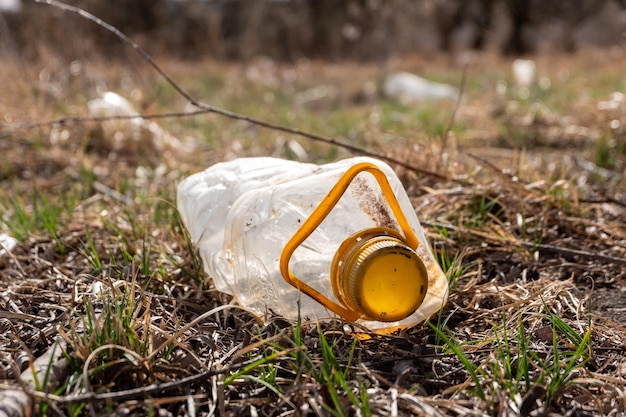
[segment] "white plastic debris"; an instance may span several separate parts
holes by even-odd
[[[19,13],[22,9],[21,1],[19,0],[0,0],[0,11],[2,12],[13,13]]]
[[[600,101],[597,105],[597,109],[601,111],[607,111],[616,110],[626,103],[626,95],[620,92],[613,92],[609,97],[609,99]]]
[[[413,103],[425,101],[448,100],[454,101],[458,98],[459,92],[456,88],[446,84],[431,81],[413,74],[405,72],[390,73],[384,81],[383,88],[383,92],[386,97],[396,99],[406,103]]]
[[[18,242],[15,238],[6,233],[0,233],[0,258],[1,260],[4,256],[4,255],[13,250],[16,246]]]
[[[128,100],[115,92],[104,92],[100,97],[89,102],[88,109],[92,117],[104,118],[109,117],[113,119],[101,121],[99,126],[101,130],[97,136],[95,145],[105,150],[116,152],[133,153],[166,159],[171,153],[184,154],[192,152],[194,147],[191,143],[184,143],[164,130],[157,124],[149,120],[140,117],[132,118],[126,116],[140,116]]]
[[[141,135],[143,119],[115,119],[101,122],[100,126],[102,130],[101,145],[106,148],[115,151],[123,151],[121,150],[136,151],[142,140]],[[112,92],[105,92],[101,97],[93,100],[88,103],[89,114],[94,117],[105,117],[128,116],[138,115],[130,103],[124,97]]]
[[[518,88],[530,88],[535,81],[536,75],[536,67],[535,62],[531,60],[519,59],[515,59],[512,65],[512,69],[514,80]]]

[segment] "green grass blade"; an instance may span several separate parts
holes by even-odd
[[[459,345],[454,342],[440,329],[430,322],[427,322],[428,325],[437,335],[454,353],[465,367],[476,387],[478,397],[485,402],[486,397],[479,378],[477,374],[478,367],[471,362],[460,348]]]

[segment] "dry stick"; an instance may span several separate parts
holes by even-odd
[[[528,248],[541,250],[567,255],[572,255],[581,256],[587,258],[599,260],[617,264],[626,265],[626,259],[604,254],[569,248],[565,248],[557,246],[545,244],[535,244],[531,242],[521,241],[519,243],[523,246]]]
[[[68,117],[63,117],[47,121],[18,124],[3,127],[5,130],[28,129],[35,129],[48,126],[69,124],[74,123],[103,122],[105,121],[116,120],[149,119],[177,118],[193,116],[211,113],[212,111],[204,109],[205,110],[200,110],[181,112],[170,112],[147,114],[123,115],[99,116],[92,116],[86,117],[82,116]],[[7,136],[11,133],[0,135],[1,138]]]
[[[211,113],[212,111],[204,109],[184,112],[170,112],[147,114],[125,115],[97,116],[67,116],[41,122],[34,122],[10,125],[4,126],[0,132],[0,140],[10,136],[14,130],[26,130],[58,125],[62,126],[67,124],[74,123],[102,122],[114,120],[123,120],[142,119],[146,120],[157,119],[174,118],[187,117]]]
[[[455,122],[457,112],[461,104],[462,99],[465,89],[467,78],[467,70],[468,66],[467,62],[463,65],[462,72],[462,77],[456,102],[452,111],[447,125],[442,137],[442,146],[441,153],[443,154],[444,150],[447,145],[447,141],[449,134],[453,127]]]
[[[324,143],[343,148],[357,154],[378,158],[403,167],[412,171],[444,180],[453,181],[457,180],[437,172],[424,169],[393,157],[383,155],[349,144],[338,141],[332,138],[303,131],[298,129],[275,124],[219,108],[196,100],[188,93],[161,68],[149,54],[131,39],[118,29],[83,9],[53,0],[34,0],[38,3],[42,3],[54,6],[66,11],[74,13],[88,20],[93,22],[114,34],[121,40],[138,52],[140,56],[182,96],[192,105],[206,112],[218,114],[225,117],[250,123],[261,127],[296,135]]]
[[[479,156],[471,153],[466,154],[476,160],[490,169],[496,173],[505,177],[510,181],[514,183],[519,184],[528,185],[528,182],[526,182],[520,178],[514,178],[514,176],[510,174],[507,174],[490,162]],[[580,199],[579,201],[583,203],[597,204],[598,203],[612,203],[618,205],[622,207],[626,207],[626,201],[621,201],[611,196],[606,195],[601,199]]]
[[[599,260],[617,264],[626,265],[626,259],[604,254],[569,248],[560,247],[546,244],[539,244],[526,241],[518,240],[514,242],[523,247],[533,249],[557,253],[565,255],[581,256],[586,258]],[[451,231],[468,233],[478,237],[491,240],[497,243],[511,243],[511,241],[489,235],[487,233],[478,231],[473,229],[458,227],[453,225],[436,222],[431,222],[427,220],[422,220],[421,223],[432,227],[443,228]]]
[[[189,384],[200,381],[218,375],[240,370],[247,367],[252,366],[260,360],[256,358],[247,361],[217,369],[213,368],[175,381],[151,384],[143,387],[119,391],[97,393],[91,392],[83,394],[63,396],[59,396],[45,393],[33,392],[31,395],[45,398],[63,403],[76,402],[87,402],[91,403],[100,401],[111,400],[116,400],[121,401],[136,398],[139,396],[148,396],[154,393],[159,392],[168,391],[189,386]],[[304,348],[302,347],[297,347],[274,353],[265,359],[267,360],[274,360],[283,356],[292,354]]]
[[[181,335],[186,331],[205,319],[206,318],[226,309],[233,308],[242,310],[254,315],[253,311],[247,307],[238,305],[230,304],[226,304],[217,307],[209,311],[205,312],[199,316],[176,331],[176,333],[170,336],[156,348],[152,352],[145,360],[151,360],[163,349],[171,343],[175,339]]]
[[[514,180],[513,175],[504,172],[492,163],[481,157],[477,155],[472,153],[468,153],[467,155],[472,158],[476,160],[499,175],[505,177],[508,181],[516,183],[521,183],[526,186],[528,184],[521,179]]]
[[[31,361],[29,368],[20,374],[19,369],[14,371],[19,388],[14,386],[2,386],[0,390],[0,416],[24,417],[30,415],[29,410],[33,407],[32,398],[36,396],[47,397],[48,393],[40,393],[34,390],[45,381],[48,385],[55,385],[66,378],[69,367],[67,360],[64,356],[66,349],[66,345],[64,339],[57,339],[52,346],[43,355],[36,359]],[[55,405],[51,404],[52,409],[56,409]]]

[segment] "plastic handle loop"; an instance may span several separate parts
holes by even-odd
[[[375,178],[388,202],[398,224],[404,235],[405,242],[411,249],[416,250],[419,244],[417,237],[408,222],[395,196],[386,176],[377,165],[369,162],[361,162],[351,167],[345,172],[286,244],[281,254],[279,265],[282,276],[288,283],[312,298],[330,310],[349,321],[355,321],[361,317],[361,313],[336,303],[295,276],[289,268],[289,262],[294,252],[313,232],[329,214],[343,195],[354,178],[361,172],[368,172]]]

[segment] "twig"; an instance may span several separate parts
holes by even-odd
[[[42,128],[43,127],[59,125],[61,126],[72,123],[77,123],[100,122],[115,120],[123,120],[144,119],[146,120],[187,117],[211,113],[210,110],[202,109],[183,112],[171,112],[148,114],[124,115],[96,116],[76,116],[68,117],[68,116],[41,122],[33,122],[4,126],[3,131],[18,130],[26,130]],[[11,134],[7,132],[0,135],[0,138],[6,137]]]
[[[226,304],[217,307],[202,314],[176,331],[176,333],[170,336],[156,348],[152,352],[146,359],[151,360],[164,348],[174,341],[186,331],[205,319],[219,312],[230,308],[239,309],[247,312],[254,316],[254,312],[247,307],[233,304]],[[258,318],[254,317],[258,320]]]
[[[93,22],[114,34],[121,40],[135,50],[172,88],[192,105],[197,108],[202,110],[202,113],[214,113],[232,119],[247,122],[265,128],[304,137],[312,140],[343,148],[357,154],[381,159],[418,173],[449,181],[457,180],[440,173],[422,168],[393,157],[381,154],[356,146],[338,141],[332,138],[307,132],[301,130],[272,123],[223,109],[198,101],[188,93],[171,77],[161,68],[151,56],[135,42],[118,29],[90,13],[78,7],[69,5],[55,0],[35,0],[36,2],[51,5],[66,11],[77,14],[86,19]],[[193,111],[191,114],[200,114]],[[42,122],[44,126],[47,122]],[[71,120],[67,118],[62,120]]]
[[[546,244],[537,244],[530,242],[520,241],[521,245],[528,248],[533,248],[549,252],[552,252],[567,255],[581,256],[586,258],[599,260],[617,264],[626,265],[626,259],[604,254],[569,248],[565,248]]]
[[[47,398],[61,403],[76,402],[88,402],[90,403],[109,400],[114,400],[121,401],[141,397],[145,397],[154,393],[168,391],[180,388],[188,387],[192,383],[204,380],[214,376],[228,373],[240,370],[253,365],[259,361],[258,357],[249,360],[221,368],[214,368],[174,381],[162,383],[155,383],[142,387],[120,391],[96,393],[92,392],[77,395],[61,396],[47,394]],[[297,347],[274,353],[265,359],[271,361],[283,356],[291,354],[301,349],[301,347]],[[34,393],[36,396],[40,393]]]
[[[495,173],[506,178],[509,182],[522,184],[523,186],[528,184],[523,180],[519,178],[514,179],[512,174],[508,174],[499,168],[489,161],[477,155],[472,153],[468,153],[467,155],[481,163],[483,165],[490,169]]]
[[[515,243],[522,247],[567,255],[580,256],[590,259],[594,259],[622,265],[626,265],[626,259],[604,254],[569,248],[560,247],[546,244],[541,244],[520,240],[516,240]],[[503,243],[507,242],[512,243],[512,241],[510,240],[492,236],[484,232],[469,228],[464,228],[448,224],[437,222],[430,222],[426,220],[422,220],[421,223],[432,227],[442,228],[453,231],[467,233],[479,237],[490,240],[497,243]]]
[[[606,196],[603,198],[582,198],[578,201],[581,203],[594,204],[600,204],[611,203],[626,208],[626,201],[621,201],[611,196]]]
[[[453,127],[455,122],[457,112],[461,104],[462,99],[465,90],[467,77],[467,70],[468,64],[464,63],[462,70],[462,75],[461,82],[458,93],[457,99],[454,106],[449,118],[448,123],[442,137],[442,147],[441,152],[443,152],[446,147],[447,141],[449,134]]]
[[[477,155],[472,153],[468,153],[467,155],[476,160],[490,169],[499,175],[503,176],[511,182],[519,184],[527,185],[529,184],[520,178],[515,178],[515,180],[513,175],[507,174],[490,162],[483,158]],[[594,204],[607,203],[612,203],[618,205],[622,207],[626,207],[626,201],[621,201],[616,198],[607,195],[603,198],[593,199],[580,199],[579,202],[584,203]]]
[[[45,392],[40,392],[36,391],[41,385],[54,386],[64,379],[69,369],[69,365],[63,354],[66,350],[66,345],[64,340],[59,338],[53,344],[45,353],[35,360],[32,360],[32,356],[26,348],[26,350],[31,358],[29,368],[20,374],[19,369],[15,369],[14,363],[12,363],[14,375],[17,375],[16,381],[19,386],[2,386],[0,392],[0,416],[8,416],[21,417],[30,416],[30,411],[33,405],[32,398],[37,397],[49,398],[49,394]],[[51,406],[59,415],[63,415],[53,403]],[[24,343],[16,337],[16,339],[20,344]]]
[[[107,186],[102,183],[96,181],[93,184],[94,189],[100,193],[104,195],[114,199],[128,206],[132,206],[134,203],[133,199]]]
[[[137,362],[141,362],[143,359],[139,354],[130,349],[123,346],[112,344],[105,344],[93,350],[84,362],[83,367],[82,378],[82,382],[84,387],[88,393],[93,394],[94,392],[92,388],[91,384],[89,380],[89,366],[92,360],[96,358],[99,353],[104,350],[110,350],[117,349],[122,351],[126,354],[134,358]],[[91,406],[89,409],[91,415],[95,417],[95,411]]]

